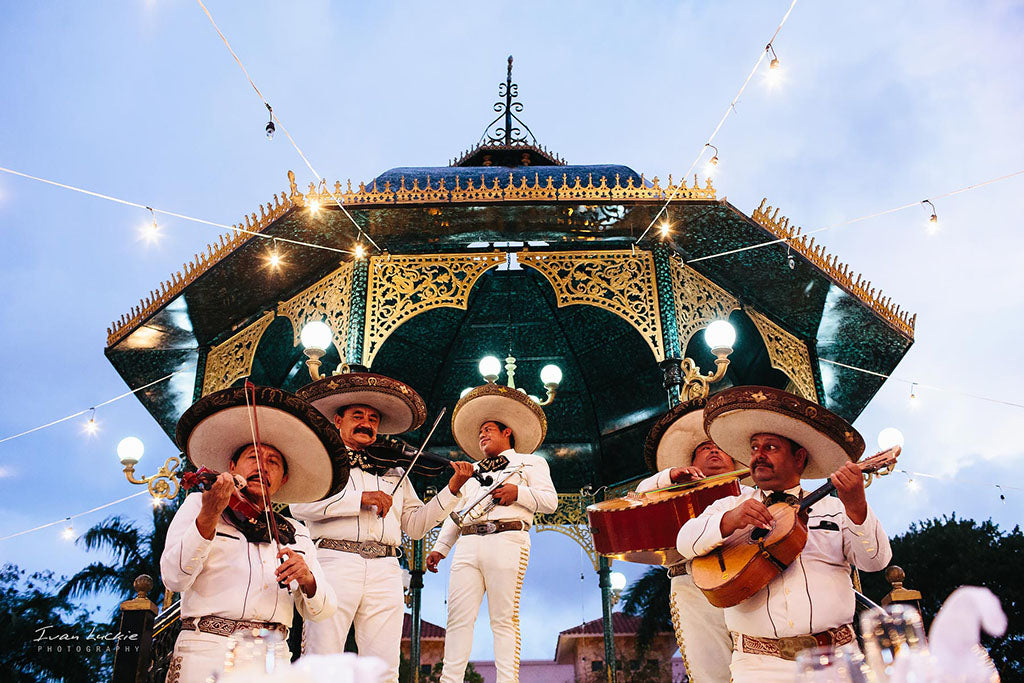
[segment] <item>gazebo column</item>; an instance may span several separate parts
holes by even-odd
[[[665,245],[657,244],[652,249],[658,305],[661,326],[662,344],[666,358],[658,364],[664,374],[664,386],[666,390],[668,407],[672,407],[679,403],[679,393],[678,388],[682,381],[681,365],[682,351],[680,345],[672,280],[672,269],[671,252]]]
[[[424,568],[424,540],[415,540],[413,544],[413,552],[409,562],[411,574],[410,589],[411,615],[410,658],[411,680],[415,683],[419,683],[421,675],[420,671],[421,663],[421,608]]]
[[[611,683],[616,680],[615,646],[614,639],[612,591],[610,577],[610,562],[603,554],[599,559],[599,567],[598,572],[602,598],[603,630],[606,680]]]
[[[347,342],[344,357],[344,363],[362,365],[364,361],[364,333],[366,321],[367,297],[369,265],[369,257],[353,261],[350,307],[349,328],[347,332]]]

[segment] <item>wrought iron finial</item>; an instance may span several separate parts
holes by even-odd
[[[513,56],[509,55],[507,65],[507,77],[504,83],[499,84],[499,97],[504,99],[493,104],[493,110],[499,114],[494,120],[490,122],[481,136],[479,144],[510,146],[523,144],[530,145],[537,145],[537,139],[530,129],[516,114],[523,111],[523,104],[517,101],[518,93],[518,85],[512,82]],[[500,123],[504,125],[495,125]]]

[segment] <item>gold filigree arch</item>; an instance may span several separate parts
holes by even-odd
[[[554,531],[567,536],[575,541],[588,555],[593,565],[595,571],[599,571],[599,555],[594,548],[593,541],[586,512],[586,506],[593,502],[593,496],[580,493],[565,493],[557,495],[559,502],[555,512],[548,514],[536,514],[533,530],[537,532],[546,531]]]
[[[537,269],[554,288],[558,307],[576,304],[590,305],[610,311],[626,321],[643,336],[658,362],[664,359],[664,352],[653,259],[653,255],[647,251],[614,250],[595,252],[568,251],[564,252],[522,252],[518,254],[518,263]]]
[[[469,294],[473,286],[485,271],[506,261],[505,253],[494,252],[490,253],[460,254],[388,255],[371,257],[369,269],[363,355],[363,364],[370,366],[385,340],[402,324],[418,314],[439,307],[467,308]]]
[[[225,341],[211,349],[207,356],[203,380],[203,395],[229,387],[237,380],[250,374],[253,360],[260,338],[275,317],[274,312],[269,311],[258,319]]]
[[[739,301],[725,290],[682,262],[674,262],[671,271],[671,278],[677,328],[681,350],[685,351],[692,336],[715,320],[727,320],[731,311],[741,308]]]
[[[293,331],[293,345],[298,347],[302,328],[311,320],[324,320],[334,334],[334,343],[343,355],[349,327],[351,293],[354,262],[345,262],[337,269],[325,277],[288,300],[279,304],[277,310],[278,315],[287,317],[291,323]]]
[[[765,343],[772,367],[782,371],[790,380],[797,393],[809,400],[819,402],[807,345],[796,337],[755,310],[748,307],[745,312],[756,326]]]

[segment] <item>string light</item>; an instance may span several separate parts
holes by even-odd
[[[0,541],[4,541],[27,534],[64,523],[67,523],[67,529],[71,529],[71,520],[80,517],[94,513],[121,503],[130,499],[145,495],[151,495],[147,490],[143,490],[86,511],[65,517],[58,520],[27,529],[15,533],[0,537]]]
[[[364,258],[365,254],[365,249],[362,244],[357,243],[354,249],[354,255],[357,260]]]
[[[161,236],[153,208],[147,206],[146,209],[150,211],[151,215],[151,223],[143,226],[140,230],[141,237],[149,244],[156,244]]]
[[[279,270],[282,262],[282,259],[279,253],[276,239],[274,239],[272,243],[272,247],[267,258],[268,265],[275,270]]]
[[[909,400],[909,404],[911,408],[916,410],[920,404],[917,397],[916,393],[916,389],[917,383],[913,381],[911,384]]]
[[[319,214],[321,208],[321,204],[318,200],[314,200],[309,203],[308,208],[311,214],[315,215]]]
[[[83,426],[83,431],[89,436],[95,436],[99,428],[95,418],[96,409],[94,407],[90,409],[91,411],[91,416],[85,423]]]
[[[770,42],[766,47],[766,53],[770,53],[771,57],[769,68],[764,77],[764,81],[767,86],[772,89],[776,88],[781,84],[783,71],[780,66],[780,62],[774,50],[773,46]]]
[[[912,493],[917,493],[920,489],[920,484],[911,477],[908,480],[906,486],[908,490]]]
[[[937,233],[939,229],[937,214],[934,206],[931,201],[926,199],[921,202],[922,205],[928,205],[931,209],[931,211],[926,228],[929,235],[933,235]]]
[[[788,266],[791,270],[795,269],[796,263],[795,259],[791,252],[790,245],[787,244],[787,262]]]
[[[153,495],[151,502],[152,507],[155,509],[161,508],[164,504],[164,499],[154,496]]]
[[[70,516],[65,518],[67,523],[65,528],[61,533],[61,538],[65,540],[74,540],[74,531],[71,518]]]
[[[766,51],[771,53],[772,58],[769,66],[770,70],[778,70],[780,66],[780,63],[774,50],[772,43],[768,43],[766,47]]]
[[[705,148],[710,147],[713,151],[713,155],[704,167],[704,172],[706,176],[711,177],[716,170],[719,163],[718,152],[717,147],[709,143],[705,143]]]
[[[669,236],[670,232],[671,225],[667,218],[661,223],[661,224],[659,229],[660,233],[663,238]]]
[[[272,108],[270,104],[265,102],[265,105],[269,113],[270,119],[266,125],[265,130],[267,140],[272,140],[274,136],[276,129],[274,121],[274,117]]]

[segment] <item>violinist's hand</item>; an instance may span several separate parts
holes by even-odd
[[[854,524],[860,525],[867,519],[867,507],[863,475],[860,469],[852,462],[848,462],[833,474],[830,478],[837,491],[838,496],[844,505],[847,517]]]
[[[698,467],[676,467],[671,469],[670,474],[670,478],[673,483],[680,483],[699,480],[705,478],[704,474]]]
[[[232,473],[225,472],[220,474],[209,489],[202,493],[202,507],[196,519],[196,526],[200,533],[205,539],[210,540],[214,538],[217,522],[221,514],[227,506],[230,499],[236,489]]]
[[[454,494],[458,494],[462,487],[473,475],[474,471],[474,467],[472,463],[461,461],[452,461],[451,464],[455,471],[449,482],[449,490]]]
[[[317,587],[315,578],[305,561],[302,554],[286,547],[281,549],[277,554],[277,558],[284,558],[282,563],[276,568],[275,575],[279,583],[287,586],[293,581],[297,582],[303,593],[307,597],[314,597]]]
[[[504,484],[493,491],[492,497],[497,501],[499,505],[506,506],[510,505],[516,502],[518,498],[518,487],[513,484]]]
[[[768,530],[774,522],[774,518],[768,509],[760,500],[748,499],[723,515],[720,524],[720,531],[723,537],[727,537],[736,531],[749,525]]]
[[[365,509],[376,508],[378,517],[385,517],[392,506],[393,500],[391,496],[381,491],[363,491],[361,498],[361,506]]]
[[[427,570],[433,573],[437,573],[438,569],[437,568],[440,561],[446,557],[437,551],[433,551],[428,554],[425,561]]]

